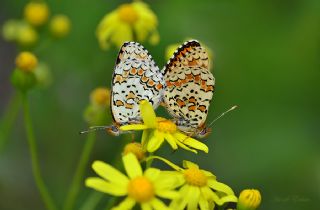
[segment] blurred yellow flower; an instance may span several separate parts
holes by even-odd
[[[111,43],[119,47],[126,41],[135,41],[144,42],[148,37],[150,43],[154,45],[158,43],[160,38],[157,29],[158,21],[156,16],[146,3],[139,1],[133,1],[135,2],[120,5],[117,9],[105,15],[99,24],[96,33],[101,49],[107,49]]]
[[[153,152],[157,150],[165,140],[169,143],[172,149],[176,150],[179,146],[184,149],[197,153],[196,149],[201,150],[208,153],[208,147],[204,144],[184,134],[178,130],[176,125],[170,120],[164,119],[166,118],[156,117],[155,113],[151,104],[148,101],[144,100],[140,102],[140,108],[141,114],[144,124],[134,124],[121,126],[120,130],[126,131],[131,130],[143,130],[142,141],[143,148],[146,148],[148,152]]]
[[[26,52],[26,51],[18,54],[15,61],[17,68],[23,71],[28,72],[34,72],[34,70],[36,67],[38,62],[36,56],[30,52]]]
[[[47,87],[51,85],[52,83],[52,74],[49,67],[46,63],[42,62],[39,62],[37,66],[34,71],[35,76],[37,80],[37,84],[41,87]]]
[[[145,152],[142,147],[141,143],[135,142],[130,143],[126,144],[123,151],[123,155],[130,154],[128,153],[133,153],[137,158],[139,161],[143,160],[145,156]]]
[[[97,87],[99,88],[95,88],[90,94],[90,99],[91,103],[98,106],[102,106],[105,107],[110,105],[110,90],[108,88],[102,87]]]
[[[123,201],[118,204],[118,206],[112,208],[112,210],[127,210],[132,209],[137,203],[141,205],[141,209],[147,210],[158,209],[165,210],[169,209],[157,196],[168,199],[177,199],[180,195],[174,190],[178,183],[177,175],[171,174],[166,174],[155,168],[149,168],[143,172],[140,164],[136,156],[131,153],[124,155],[122,159],[127,176],[123,174],[112,166],[101,161],[95,161],[92,166],[95,172],[103,178],[96,177],[86,178],[85,185],[98,191],[116,196],[126,196]]]
[[[38,35],[35,29],[28,24],[26,23],[21,23],[20,25],[19,23],[18,30],[16,36],[16,40],[18,44],[22,46],[27,47],[34,45],[37,41],[38,39]]]
[[[214,209],[215,205],[223,205],[229,202],[237,202],[237,198],[234,194],[233,190],[228,186],[216,180],[216,176],[210,172],[205,170],[200,169],[198,165],[192,162],[188,161],[183,161],[183,168],[182,168],[167,160],[161,157],[157,156],[152,156],[148,158],[159,159],[166,163],[171,167],[176,170],[175,172],[171,171],[165,171],[168,175],[174,173],[179,175],[179,182],[181,183],[179,191],[181,197],[177,199],[172,200],[170,207],[176,210],[182,210],[186,208],[189,209],[196,210],[199,205],[201,210]]]
[[[261,195],[259,191],[255,189],[245,189],[240,193],[239,200],[237,206],[237,210],[254,210],[258,208],[261,202]]]
[[[19,20],[15,20],[11,19],[12,20],[8,20],[3,24],[2,29],[2,35],[4,39],[4,40],[9,41],[15,41],[17,36],[19,26],[20,22]]]
[[[53,36],[57,37],[58,38],[65,37],[70,31],[71,26],[71,22],[67,15],[60,14],[58,15],[56,15],[51,19],[50,24],[50,30]]]
[[[4,24],[2,28],[2,34],[3,38],[7,41],[15,41],[20,45],[26,47],[30,46],[35,44],[38,39],[38,35],[34,28],[24,21],[20,20],[9,20],[4,23]]]
[[[30,2],[25,6],[24,11],[24,16],[28,23],[29,22],[31,25],[36,26],[40,26],[44,24],[45,24],[48,19],[49,15],[49,9],[46,3],[42,2]]]

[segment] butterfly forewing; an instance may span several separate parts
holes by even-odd
[[[215,80],[209,69],[209,65],[210,65],[207,52],[197,41],[192,40],[187,42],[180,46],[163,70],[164,74],[164,79],[166,83],[166,86],[164,94],[164,101],[169,112],[174,118],[181,121],[182,120],[185,125],[183,127],[184,131],[190,132],[195,129],[202,126],[205,123],[209,107],[213,94]]]
[[[164,85],[163,76],[148,51],[141,45],[135,42],[125,42],[120,50],[114,70],[112,82],[111,109],[114,121],[119,124],[126,124],[132,121],[140,120],[139,102],[142,100],[148,100],[153,106],[155,108],[159,105]]]

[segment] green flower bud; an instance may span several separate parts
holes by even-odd
[[[12,84],[18,89],[24,92],[25,92],[35,86],[37,82],[34,72],[31,72],[23,71],[17,68],[12,72],[11,79]]]
[[[34,71],[35,76],[37,80],[37,84],[41,87],[47,87],[51,85],[52,81],[52,75],[50,69],[46,63],[40,62],[37,66]]]

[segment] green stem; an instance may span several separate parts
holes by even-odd
[[[81,210],[94,210],[97,205],[103,197],[104,195],[103,193],[94,191],[86,200],[83,205],[80,209]]]
[[[39,162],[37,152],[37,147],[33,131],[30,113],[29,110],[29,105],[26,93],[23,93],[23,109],[25,125],[26,132],[28,141],[31,158],[32,170],[36,185],[39,191],[43,201],[46,207],[46,209],[51,210],[55,210],[57,209],[42,178],[40,170]]]
[[[112,197],[109,199],[107,204],[105,208],[104,209],[106,210],[110,210],[113,206],[114,208],[114,206],[116,203],[119,197],[114,197],[116,196]]]
[[[146,169],[150,168],[152,164],[153,160],[153,158],[146,161]],[[148,157],[153,156],[153,153],[149,153]]]
[[[84,173],[88,163],[89,158],[95,142],[96,138],[96,134],[93,132],[94,133],[89,133],[84,147],[74,176],[64,205],[64,210],[69,210],[73,209],[77,195],[78,195],[80,188],[83,184],[83,179]]]
[[[3,151],[4,148],[8,140],[8,137],[12,128],[14,122],[18,114],[21,101],[20,96],[19,94],[15,93],[10,100],[9,105],[8,103],[7,109],[4,114],[3,118],[0,123],[0,152]]]

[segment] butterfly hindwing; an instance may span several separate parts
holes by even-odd
[[[169,112],[175,119],[182,120],[186,125],[182,127],[184,131],[189,132],[201,126],[205,123],[211,99],[213,95],[215,80],[209,69],[210,64],[206,50],[201,46],[199,42],[193,40],[184,43],[183,45],[179,47],[163,70],[164,78],[166,85],[164,96],[164,101]]]
[[[153,106],[155,108],[159,105],[161,98],[161,91],[163,91],[164,83],[163,76],[148,51],[141,45],[135,42],[125,42],[121,48],[115,66],[112,80],[111,109],[114,121],[119,124],[125,124],[133,120],[140,120],[139,102],[142,100],[148,100]]]

